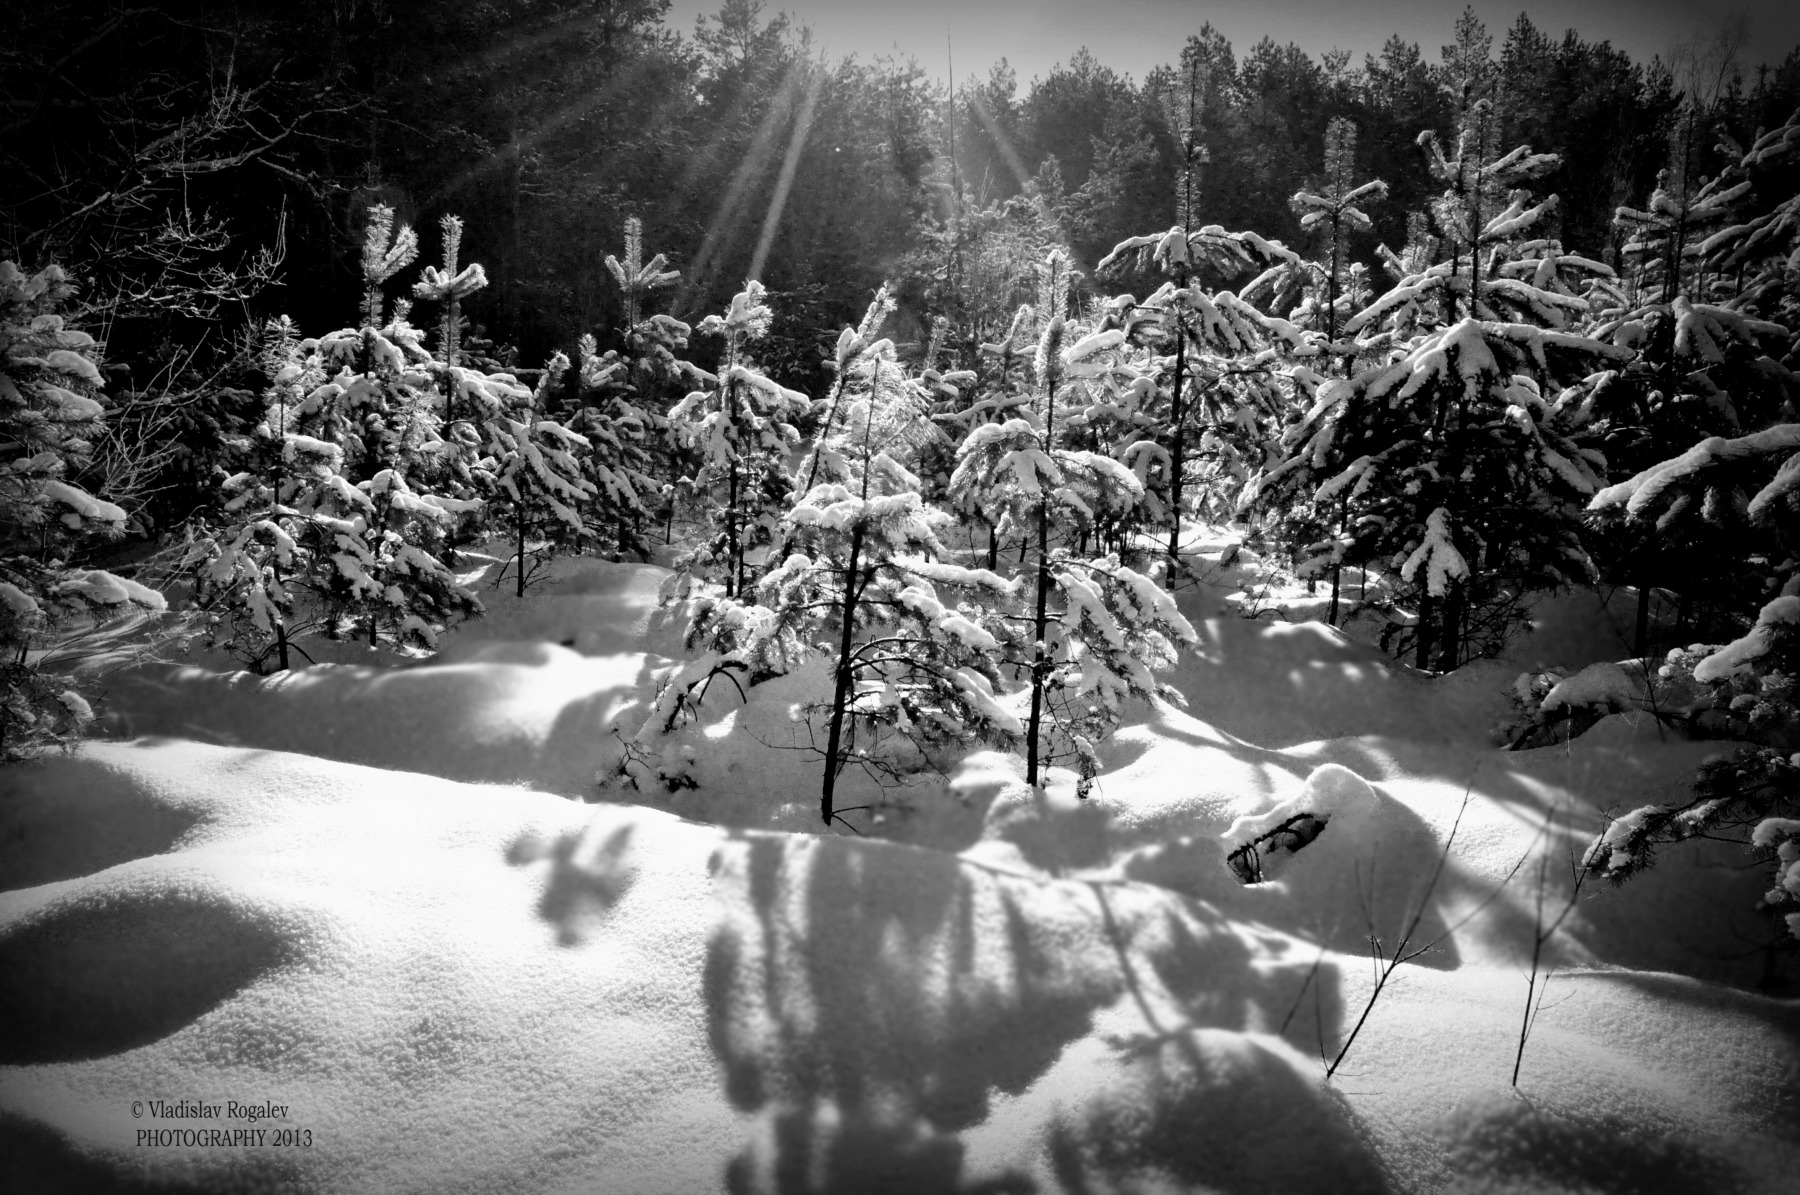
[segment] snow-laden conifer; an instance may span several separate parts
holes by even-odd
[[[581,458],[590,446],[587,438],[542,415],[570,363],[562,353],[554,355],[535,389],[520,405],[503,409],[486,421],[486,450],[494,462],[494,529],[504,527],[512,541],[516,596],[522,597],[532,574],[539,571],[557,549],[580,545],[591,533],[579,509],[594,497],[595,485],[583,476]]]
[[[1099,518],[1129,512],[1141,499],[1144,487],[1132,470],[1109,455],[1065,449],[1059,441],[1069,415],[1071,384],[1103,367],[1095,361],[1124,343],[1121,330],[1073,336],[1066,314],[1069,265],[1058,251],[1042,265],[1033,402],[1003,422],[978,425],[963,443],[949,492],[956,501],[997,511],[1028,536],[1030,563],[1018,627],[1008,638],[1010,659],[1025,668],[1030,695],[1026,729],[1027,782],[1041,784],[1044,764],[1052,758],[1070,758],[1083,776],[1082,793],[1097,769],[1094,746],[1113,727],[1124,696],[1159,692],[1151,671],[1172,660],[1176,642],[1195,643],[1196,634],[1161,588],[1111,555],[1085,560],[1067,550],[1067,536],[1091,530]]]
[[[1751,449],[1792,419],[1800,388],[1794,370],[1800,307],[1790,301],[1800,274],[1800,227],[1787,220],[1795,205],[1780,185],[1782,164],[1800,155],[1800,137],[1765,136],[1704,185],[1691,183],[1694,132],[1686,118],[1671,135],[1670,164],[1646,208],[1619,211],[1619,226],[1632,234],[1630,284],[1607,309],[1593,334],[1635,351],[1632,361],[1591,381],[1587,402],[1613,449],[1614,475],[1626,489],[1612,489],[1595,509],[1628,515],[1602,523],[1604,552],[1610,574],[1639,588],[1638,649],[1648,651],[1650,592],[1661,586],[1695,598],[1726,597],[1727,619],[1745,618],[1792,573],[1790,549],[1769,533],[1780,521],[1784,453]],[[1706,236],[1707,229],[1728,218],[1737,223]],[[1724,278],[1733,285],[1703,301]]]
[[[624,260],[609,254],[604,265],[620,289],[623,320],[617,336],[621,347],[601,352],[592,333],[581,337],[575,362],[578,411],[569,426],[589,440],[589,450],[582,458],[585,475],[596,491],[590,521],[597,536],[610,529],[617,553],[649,556],[642,525],[656,505],[665,504],[672,525],[674,486],[662,480],[679,474],[685,463],[676,425],[667,417],[672,395],[686,393],[688,386],[705,384],[712,377],[674,354],[687,347],[691,326],[664,313],[649,312],[648,305],[655,293],[680,278],[660,253],[644,261],[642,222],[633,216],[625,222]]]
[[[92,715],[83,696],[41,672],[37,664],[60,630],[74,621],[166,606],[159,592],[103,570],[83,568],[80,557],[96,543],[118,538],[127,526],[125,510],[91,490],[85,477],[106,413],[99,367],[101,344],[63,315],[76,288],[56,265],[28,275],[12,261],[0,261],[0,761],[21,758],[49,743],[67,742]]]
[[[1344,378],[1289,372],[1303,401],[1274,444],[1275,459],[1253,484],[1246,500],[1276,518],[1295,538],[1296,567],[1304,577],[1335,573],[1347,562],[1392,571],[1419,604],[1411,622],[1418,662],[1445,668],[1501,642],[1525,592],[1592,576],[1580,519],[1581,505],[1605,483],[1606,457],[1598,450],[1585,385],[1597,369],[1629,362],[1630,350],[1584,333],[1590,311],[1583,277],[1608,273],[1603,265],[1565,255],[1556,241],[1537,235],[1555,197],[1537,201],[1519,185],[1554,167],[1554,156],[1495,149],[1495,117],[1482,100],[1469,107],[1451,153],[1430,134],[1421,137],[1429,170],[1447,188],[1432,207],[1437,237],[1415,223],[1406,252],[1385,254],[1395,285],[1342,323]]]
[[[790,671],[821,655],[831,671],[831,696],[807,709],[809,741],[824,757],[820,815],[828,825],[836,815],[837,776],[852,763],[882,775],[916,765],[921,751],[1016,741],[1020,721],[1002,702],[996,661],[998,614],[1017,587],[992,572],[951,563],[937,533],[951,518],[923,501],[915,468],[924,446],[942,435],[928,417],[932,395],[900,369],[890,342],[843,343],[844,380],[805,471],[813,484],[783,518],[786,553],[745,597],[698,603],[692,631],[724,659],[741,663],[753,674]],[[875,332],[885,296],[880,296],[860,332]]]
[[[753,366],[749,348],[768,331],[772,318],[762,283],[752,280],[731,302],[724,315],[708,315],[695,330],[723,339],[722,361],[717,376],[697,371],[705,388],[691,392],[671,409],[670,418],[699,463],[687,483],[699,502],[711,533],[676,564],[685,589],[698,579],[720,584],[729,597],[744,593],[749,573],[749,555],[776,541],[777,524],[793,484],[786,458],[800,438],[794,423],[811,405],[807,396],[779,385]]]
[[[1300,218],[1301,229],[1309,233],[1325,259],[1316,268],[1307,307],[1302,313],[1325,332],[1328,344],[1336,341],[1338,328],[1350,313],[1343,309],[1348,290],[1346,272],[1350,263],[1349,236],[1369,231],[1373,223],[1363,209],[1386,197],[1387,183],[1378,179],[1359,183],[1355,181],[1356,125],[1345,117],[1335,117],[1327,125],[1323,175],[1317,186],[1297,192],[1289,202]],[[1243,288],[1247,298],[1252,287]]]
[[[1232,291],[1207,288],[1264,266],[1268,271],[1303,272],[1306,263],[1290,250],[1251,231],[1229,232],[1217,224],[1202,224],[1199,213],[1200,171],[1207,158],[1198,108],[1206,66],[1190,55],[1184,87],[1166,98],[1171,127],[1177,134],[1182,158],[1176,181],[1176,222],[1168,231],[1126,238],[1100,261],[1096,272],[1155,267],[1168,279],[1140,305],[1134,299],[1120,307],[1120,319],[1134,329],[1148,314],[1157,320],[1166,355],[1152,349],[1150,363],[1156,371],[1162,433],[1157,449],[1137,448],[1143,466],[1157,456],[1166,456],[1166,482],[1153,491],[1152,505],[1164,509],[1169,526],[1168,554],[1176,562],[1191,458],[1204,454],[1236,466],[1240,437],[1231,429],[1254,424],[1272,372],[1267,340],[1285,338],[1300,348],[1303,333],[1287,320],[1272,319]],[[1145,332],[1136,334],[1138,343],[1151,343]],[[1147,467],[1139,475],[1150,481]]]
[[[433,358],[402,299],[384,324],[381,286],[416,256],[416,238],[406,226],[395,231],[390,209],[374,207],[365,238],[363,324],[302,341],[285,320],[273,329],[267,367],[273,379],[265,418],[250,437],[235,445],[238,469],[226,483],[230,496],[220,518],[193,523],[184,566],[196,580],[198,598],[220,617],[213,625],[248,661],[260,663],[272,647],[281,668],[289,666],[288,649],[295,639],[319,630],[335,637],[357,629],[371,645],[432,647],[442,627],[479,611],[479,603],[441,561],[457,515],[479,509],[467,445],[444,440],[438,387],[447,387],[471,414],[493,412],[509,395],[530,394],[509,375],[495,377],[456,363],[454,327],[444,332],[443,359]],[[454,263],[455,229],[447,225],[446,268],[435,273],[433,296],[446,303],[471,287],[479,272],[447,273]]]

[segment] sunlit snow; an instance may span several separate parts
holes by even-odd
[[[1500,752],[1489,734],[1521,669],[1619,659],[1604,612],[1553,602],[1513,657],[1431,679],[1306,616],[1323,599],[1261,593],[1276,622],[1238,617],[1248,577],[1224,535],[1197,538],[1202,584],[1177,595],[1200,640],[1166,676],[1189,705],[1140,704],[1099,752],[1103,770],[1086,801],[1066,773],[1034,793],[1015,760],[984,751],[897,792],[850,768],[837,799],[863,833],[817,833],[818,764],[793,713],[822,683],[811,671],[738,691],[722,681],[659,758],[696,786],[667,792],[647,766],[606,787],[680,657],[680,618],[655,606],[662,569],[576,560],[522,601],[498,595],[428,663],[382,667],[347,643],[326,663],[265,679],[187,664],[116,675],[101,717],[115,737],[0,777],[0,1185],[9,1190],[1036,1192],[1791,1191],[1800,1172],[1800,1004],[1767,984],[1769,926],[1753,910],[1768,877],[1738,844],[1690,842],[1623,889],[1591,887],[1545,949],[1550,991],[1511,1086],[1534,934],[1570,884],[1569,858],[1617,812],[1678,794],[1714,745],[1662,737],[1616,669],[1576,673],[1557,691],[1621,709],[1580,738],[1534,751]],[[311,1146],[137,1144],[146,1129],[307,1129]],[[272,1121],[165,1119],[134,1107],[178,1100],[283,1105]],[[1369,937],[1390,955],[1409,928],[1420,955],[1399,965],[1327,1082],[1376,982]],[[1226,858],[1258,841],[1262,882],[1245,885]]]

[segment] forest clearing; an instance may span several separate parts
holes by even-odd
[[[893,58],[829,60],[798,21],[737,0],[676,35],[662,3],[514,0],[479,18],[425,1],[317,11],[47,8],[9,19],[4,97],[21,115],[0,249],[0,1062],[0,1187],[23,1191],[1790,1192],[1800,1164],[1800,54],[1751,69],[1739,21],[1650,62],[1518,19],[1499,48],[1470,8],[1435,64],[1398,35],[1362,61],[1264,40],[1241,58],[1209,23],[1139,85],[1083,51],[1019,92],[1006,64],[950,87]],[[476,18],[500,22],[483,52],[451,48]]]

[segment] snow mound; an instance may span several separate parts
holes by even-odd
[[[485,609],[481,617],[458,627],[445,641],[439,660],[454,661],[475,644],[498,640],[551,642],[588,656],[644,652],[673,658],[681,656],[685,621],[683,611],[658,606],[658,591],[669,571],[652,565],[604,562],[585,557],[562,557],[552,561],[550,578],[518,600],[510,588],[479,590]]]
[[[1545,713],[1564,708],[1622,712],[1640,708],[1644,699],[1644,685],[1641,677],[1635,677],[1616,663],[1600,662],[1588,666],[1556,683],[1544,697],[1540,707]]]
[[[1731,842],[1691,842],[1623,891],[1587,891],[1538,958],[1551,992],[1520,1059],[1519,1028],[1536,932],[1569,891],[1568,857],[1619,809],[1678,797],[1713,744],[1662,740],[1648,716],[1627,711],[1554,748],[1500,754],[1484,735],[1517,667],[1492,663],[1428,678],[1327,627],[1212,619],[1200,652],[1173,675],[1191,707],[1133,702],[1085,802],[1061,769],[1033,790],[1015,758],[990,751],[927,761],[908,787],[885,790],[854,765],[838,788],[858,832],[818,834],[819,763],[793,713],[829,684],[817,666],[749,687],[722,678],[654,744],[666,783],[627,750],[667,681],[694,669],[679,653],[677,614],[654,604],[662,569],[574,561],[523,600],[493,598],[488,620],[453,632],[435,661],[410,667],[318,666],[273,679],[166,667],[133,672],[108,695],[112,727],[150,736],[0,773],[0,1021],[25,1032],[0,1036],[0,1189],[385,1192],[1390,1191],[1788,1191],[1800,1166],[1800,1008],[1756,993],[1769,926],[1753,910],[1767,877]],[[201,1128],[309,1130],[311,1148],[138,1144],[140,1131]],[[271,1121],[134,1118],[134,1100],[280,1104]],[[1375,960],[1403,939],[1420,950],[1374,998]],[[1619,697],[1616,676],[1592,669],[1566,696]],[[1183,605],[1217,613],[1200,588]]]
[[[17,775],[1,806],[0,991],[17,1033],[0,1056],[0,1136],[11,1190],[147,1189],[492,1192],[543,1191],[1426,1190],[1500,1169],[1520,1189],[1550,1189],[1590,1173],[1581,1157],[1661,1157],[1706,1188],[1777,1192],[1800,1155],[1790,1107],[1800,1028],[1791,1006],[1660,975],[1568,974],[1525,1059],[1529,1109],[1488,1097],[1508,1069],[1521,992],[1510,967],[1410,968],[1368,1019],[1341,1087],[1321,1083],[1318,1056],[1338,1050],[1369,986],[1360,955],[1275,929],[1289,917],[1271,898],[1346,840],[1379,834],[1395,803],[1344,767],[1326,767],[1242,830],[1305,804],[1332,817],[1276,884],[1221,887],[1218,903],[1112,878],[1050,878],[904,844],[702,827],[645,807],[580,805],[546,795],[273,752],[169,741],[91,747]],[[140,1130],[308,1129],[311,1149],[136,1144]],[[134,1100],[279,1104],[266,1121],[133,1118]]]
[[[179,737],[205,742],[278,750],[475,782],[524,784],[548,792],[577,797],[593,791],[595,773],[617,757],[611,726],[645,697],[658,659],[641,653],[588,657],[552,643],[489,640],[463,644],[447,658],[404,669],[330,663],[263,678],[242,672],[222,674],[185,666],[152,666],[121,674],[109,690],[109,723],[117,733]]]

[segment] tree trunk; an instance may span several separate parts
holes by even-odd
[[[275,620],[279,670],[284,672],[290,669],[288,642],[285,626],[285,615],[277,608]],[[282,579],[279,561],[272,566],[277,589],[281,589]]]
[[[1432,659],[1431,652],[1435,627],[1436,611],[1436,601],[1427,589],[1420,597],[1416,641],[1416,667],[1422,670],[1428,670]]]
[[[1047,657],[1045,638],[1047,633],[1047,606],[1050,577],[1047,548],[1049,519],[1047,501],[1040,500],[1037,538],[1038,558],[1036,603],[1034,621],[1034,654],[1031,675],[1031,703],[1027,734],[1027,784],[1035,787],[1039,782],[1039,746]]]
[[[821,799],[822,821],[829,826],[833,819],[835,782],[841,763],[843,722],[849,701],[853,672],[851,657],[855,610],[858,596],[857,585],[857,572],[865,527],[859,522],[853,529],[846,563],[839,657],[837,662]]]
[[[1170,484],[1171,527],[1168,553],[1173,561],[1178,559],[1183,474],[1185,467],[1185,440],[1183,403],[1185,354],[1185,323],[1178,305],[1176,311],[1176,354],[1171,409],[1171,451]],[[1186,287],[1186,272],[1183,268],[1180,280],[1182,289]]]
[[[517,568],[516,577],[516,596],[522,599],[525,591],[526,515],[522,489],[519,500],[515,502],[515,522],[517,554],[516,559]]]
[[[728,479],[728,501],[726,515],[728,550],[726,585],[726,596],[737,597],[736,580],[738,571],[739,541],[737,521],[738,486],[738,465],[734,459],[729,466]]]
[[[1454,671],[1459,665],[1463,622],[1465,617],[1468,597],[1465,581],[1452,582],[1444,604],[1438,659],[1438,670],[1442,672]]]
[[[1636,612],[1634,653],[1641,659],[1649,654],[1648,642],[1649,638],[1649,620],[1651,597],[1651,586],[1640,576]]]

